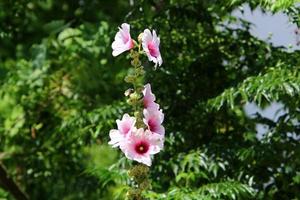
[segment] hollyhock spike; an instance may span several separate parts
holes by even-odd
[[[112,44],[112,48],[113,50],[112,54],[113,56],[117,56],[122,53],[131,49],[134,47],[134,43],[132,39],[131,40],[130,29],[130,25],[126,23],[123,23],[119,29],[119,30],[115,36],[115,40],[114,41]]]
[[[152,32],[148,29],[145,29],[142,36],[142,46],[147,56],[149,61],[151,61],[155,63],[155,69],[157,66],[161,66],[161,65],[163,61],[160,52],[159,47],[160,43],[160,39],[157,35],[154,29]]]
[[[141,128],[130,133],[126,142],[121,145],[120,147],[123,152],[128,159],[134,160],[140,163],[142,163],[148,166],[151,166],[151,155],[158,153],[162,148],[161,141],[162,143],[161,137],[160,135],[151,133],[148,129],[145,131]]]

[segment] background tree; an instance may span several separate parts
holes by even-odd
[[[124,103],[123,91],[129,86],[122,84],[129,65],[124,56],[114,60],[111,55],[111,43],[118,26],[123,22],[131,23],[133,30],[141,30],[145,27],[153,28],[159,32],[164,65],[153,73],[152,64],[145,63],[147,75],[165,113],[166,141],[165,150],[156,157],[151,169],[152,189],[145,195],[152,199],[300,199],[299,93],[300,89],[299,60],[299,51],[289,51],[282,47],[276,47],[251,35],[249,31],[252,25],[246,21],[232,15],[232,11],[245,2],[236,0],[220,1],[181,0],[163,1],[98,1],[86,0],[80,1],[28,0],[16,1],[2,0],[0,6],[0,160],[16,184],[32,199],[123,199],[127,189],[128,177],[125,171],[131,164],[107,146],[109,130],[114,127],[116,119],[130,108]],[[254,118],[248,118],[243,108],[246,102],[254,102],[262,108],[274,101],[281,102],[287,112],[274,121],[257,114]],[[299,10],[294,1],[266,1],[248,0],[252,10],[258,6],[273,12],[283,11],[288,14],[291,20],[299,25]],[[257,139],[255,126],[258,122],[268,127],[268,131],[261,139]],[[12,194],[4,186],[0,193],[0,198],[13,199]]]

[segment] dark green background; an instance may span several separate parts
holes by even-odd
[[[151,169],[152,189],[145,194],[151,199],[276,199],[284,200],[300,199],[300,184],[299,105],[300,80],[299,67],[299,51],[290,52],[281,47],[276,47],[251,35],[249,31],[251,24],[231,15],[231,11],[242,5],[243,1],[189,0],[174,0],[130,1],[113,0],[107,1],[85,0],[21,0],[17,1],[0,0],[0,160],[14,179],[31,199],[63,200],[84,199],[123,199],[129,181],[125,170],[132,164],[117,151],[107,146],[109,130],[116,127],[115,120],[121,117],[123,113],[130,112],[130,106],[125,103],[124,91],[130,86],[123,81],[131,62],[123,55],[113,59],[111,44],[118,27],[123,21],[131,24],[131,35],[135,38],[146,28],[156,29],[160,37],[163,65],[155,71],[145,57],[146,80],[151,83],[154,92],[165,113],[166,142],[164,151],[156,155]],[[274,101],[281,102],[288,112],[275,121],[263,117],[258,114],[253,118],[248,118],[243,109],[246,102],[255,102],[262,108]],[[291,22],[299,23],[299,8],[292,6],[293,1],[253,1],[248,1],[252,9],[258,6],[273,12],[284,11],[290,18]],[[255,123],[265,124],[270,130],[260,141],[256,137]],[[0,198],[11,199],[9,192],[0,189]],[[232,24],[240,24],[239,28],[233,28]]]

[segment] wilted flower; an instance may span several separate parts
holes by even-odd
[[[151,85],[149,83],[144,86],[143,95],[144,95],[143,100],[143,104],[145,109],[159,109],[159,105],[156,103],[155,102],[156,97],[155,96],[152,92],[151,89]]]
[[[154,29],[152,32],[148,29],[145,29],[142,36],[142,46],[149,60],[149,61],[153,61],[155,64],[155,68],[158,64],[158,66],[161,66],[162,62],[163,62],[162,59],[159,49],[160,42],[160,38],[159,37],[158,38]]]
[[[108,143],[114,147],[118,147],[124,140],[129,133],[135,129],[135,126],[136,120],[134,117],[130,117],[127,113],[123,115],[122,120],[116,120],[118,130],[114,129],[110,131],[109,135],[111,140]]]
[[[122,150],[127,158],[149,166],[151,166],[151,155],[158,153],[161,150],[162,142],[160,134],[152,133],[148,130],[144,131],[142,128],[134,130],[130,133],[125,142],[120,145],[121,150]]]
[[[113,56],[117,56],[122,53],[133,48],[134,44],[132,38],[131,40],[130,29],[130,25],[126,23],[124,23],[121,25],[121,29],[119,26],[119,30],[115,36],[115,39],[113,43],[112,42],[112,47],[113,51],[112,54]]]
[[[162,123],[164,119],[164,115],[162,112],[162,110],[154,109],[144,109],[143,114],[144,114],[144,118],[143,120],[145,124],[146,124],[148,128],[151,132],[160,134],[160,135],[164,136],[165,132],[165,128],[162,125]]]

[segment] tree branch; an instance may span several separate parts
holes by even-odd
[[[19,187],[9,176],[4,167],[2,163],[0,163],[0,186],[12,194],[16,200],[28,200],[28,198],[27,196]]]

